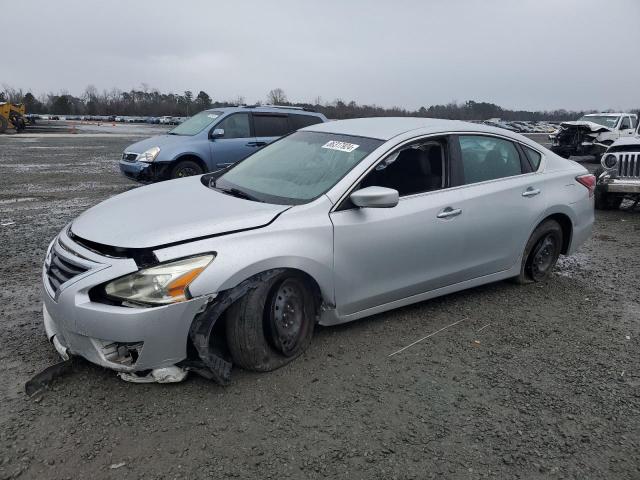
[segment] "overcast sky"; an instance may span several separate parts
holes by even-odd
[[[507,108],[542,109],[620,109],[640,106],[640,0],[440,0],[424,1],[382,0],[250,0],[221,1],[129,0],[2,1],[3,39],[0,84],[40,93],[64,89],[79,96],[90,83],[100,90],[116,87],[125,90],[144,85],[164,91],[204,90],[218,101],[242,96],[249,102],[264,100],[269,89],[281,87],[291,101],[311,101],[316,98],[411,108],[471,99],[496,103]]]

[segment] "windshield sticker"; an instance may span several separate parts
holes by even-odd
[[[217,118],[220,115],[212,114],[208,114],[207,117],[213,119]]]
[[[323,148],[340,151],[350,153],[357,149],[360,145],[345,142],[337,141],[329,141],[321,147]]]

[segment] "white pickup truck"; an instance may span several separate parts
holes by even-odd
[[[563,122],[557,131],[549,135],[552,145],[551,150],[564,157],[592,155],[599,159],[608,147],[619,138],[633,136],[638,125],[638,116],[630,113],[596,113],[585,115],[576,121]]]

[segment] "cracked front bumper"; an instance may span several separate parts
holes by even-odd
[[[42,277],[44,287],[43,298],[43,319],[47,336],[61,356],[74,355],[83,357],[91,362],[117,371],[132,372],[171,366],[186,358],[189,329],[194,318],[205,306],[210,297],[200,297],[187,301],[158,307],[138,308],[103,304],[89,299],[89,289],[138,269],[133,260],[104,257],[73,242],[63,231],[50,247],[65,260],[70,261],[77,255],[95,265],[86,272],[64,283],[54,292],[45,266]]]

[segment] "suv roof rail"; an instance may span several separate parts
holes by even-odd
[[[296,106],[277,105],[265,104],[257,104],[253,105],[240,105],[241,107],[248,108],[258,108],[263,107],[277,109],[281,109],[296,110],[317,113],[313,108]]]

